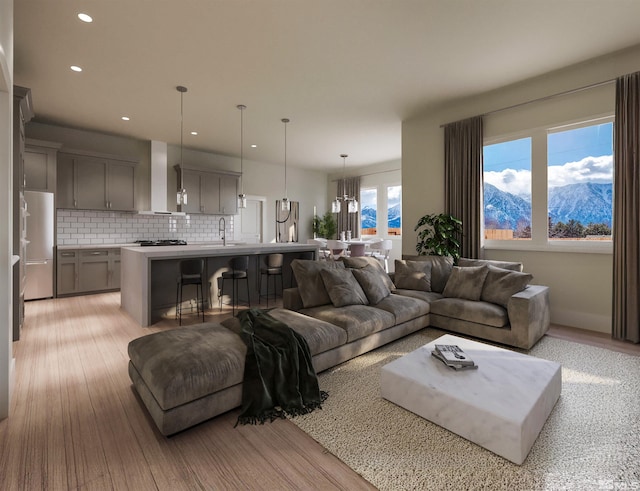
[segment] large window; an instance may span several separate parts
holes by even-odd
[[[373,236],[377,235],[377,188],[362,188],[360,192],[361,208],[361,234],[364,236]]]
[[[581,243],[611,241],[613,174],[613,118],[605,118],[596,121],[584,122],[558,127],[533,130],[528,134],[486,143],[484,147],[484,186],[483,201],[485,242],[496,241],[539,245],[566,242]]]
[[[388,235],[399,236],[401,235],[401,220],[402,212],[401,208],[402,198],[400,185],[387,187],[387,221]]]
[[[550,240],[611,240],[613,181],[613,122],[591,125],[568,129],[550,130],[548,136],[547,150],[548,174],[548,213],[549,217],[548,236]]]
[[[483,158],[484,164],[484,219],[485,239],[501,240],[520,239],[531,239],[531,138],[528,137],[484,146]]]
[[[376,236],[381,237],[392,236],[397,237],[401,236],[402,218],[402,185],[390,185],[381,183],[375,186],[362,186],[360,193],[360,201],[361,211],[360,215],[361,225],[361,235],[366,238]]]

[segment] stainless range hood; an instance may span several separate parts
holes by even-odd
[[[151,167],[150,194],[151,210],[139,211],[138,214],[149,215],[172,215],[183,216],[187,214],[183,212],[171,211],[167,211],[167,170],[168,166],[167,147],[167,142],[151,141]]]

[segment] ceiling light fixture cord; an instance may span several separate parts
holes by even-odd
[[[183,96],[186,91],[187,93],[187,88],[183,86],[177,86],[176,88],[180,93],[180,190],[178,193],[177,205],[183,205],[187,204],[187,195],[185,187],[184,189],[183,162]]]
[[[243,151],[244,147],[243,136],[243,113],[247,106],[241,104],[236,106],[240,111],[241,118],[240,119],[241,132],[240,133],[240,142],[241,172],[240,178],[241,188],[241,192],[238,197],[238,208],[246,208],[247,203],[246,200],[246,196],[244,193],[244,188],[243,165]]]

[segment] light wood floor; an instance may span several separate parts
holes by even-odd
[[[170,319],[150,328],[141,328],[121,310],[119,292],[26,303],[26,322],[19,342],[14,343],[17,379],[9,418],[0,422],[0,490],[114,489],[119,490],[324,489],[376,489],[293,424],[285,420],[266,425],[234,427],[238,412],[233,411],[170,438],[161,436],[132,389],[127,372],[127,344],[131,339],[177,324]],[[183,327],[197,321],[193,320],[183,322]],[[207,321],[220,317],[212,314]]]
[[[277,421],[271,424],[233,428],[238,411],[227,413],[170,438],[160,435],[132,389],[127,372],[127,345],[130,340],[149,333],[178,326],[174,320],[167,319],[149,328],[142,328],[120,309],[120,293],[109,293],[27,303],[25,323],[20,341],[13,344],[17,376],[10,417],[0,422],[0,490],[65,489],[169,490],[226,489],[374,489],[372,486],[289,421]],[[640,345],[614,342],[606,336],[553,325],[549,335],[640,355]],[[213,310],[205,320],[218,320],[231,314]],[[182,321],[185,328],[200,321],[193,316]]]

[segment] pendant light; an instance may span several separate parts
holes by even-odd
[[[243,209],[247,207],[247,201],[246,196],[244,192],[243,181],[243,147],[244,149],[243,140],[243,112],[246,108],[246,106],[241,104],[236,106],[240,111],[241,118],[240,145],[241,169],[240,177],[241,191],[238,197],[238,208]]]
[[[348,154],[341,154],[340,156],[343,160],[343,176],[342,180],[343,184],[343,189],[344,193],[342,197],[336,197],[332,202],[332,213],[340,213],[341,209],[341,200],[343,200],[347,206],[348,212],[351,213],[358,213],[358,202],[355,197],[349,197],[346,192],[346,182],[345,177],[346,163],[346,159],[348,156]]]
[[[187,205],[188,200],[187,193],[186,189],[184,188],[183,163],[183,94],[187,92],[187,88],[183,86],[177,86],[176,88],[180,93],[180,162],[180,178],[179,189],[177,193],[177,205]]]
[[[287,193],[287,132],[286,127],[290,120],[286,118],[280,119],[284,125],[284,192],[285,190],[284,197],[281,201],[281,211],[289,211],[291,205]]]

